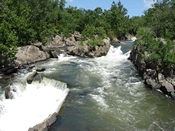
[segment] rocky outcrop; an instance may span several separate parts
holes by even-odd
[[[142,77],[145,81],[145,84],[149,87],[154,90],[160,89],[164,94],[166,94],[175,99],[175,94],[174,96],[175,90],[175,66],[173,65],[172,65],[165,70],[164,69],[161,73],[159,68],[160,62],[158,61],[149,61],[148,58],[152,56],[146,52],[142,50],[142,48],[139,44],[135,44],[133,47],[132,51],[131,51],[129,59],[130,59],[135,66]]]
[[[55,123],[58,117],[58,115],[55,111],[55,113],[51,114],[48,118],[39,124],[35,125],[35,126],[31,128],[30,127],[28,131],[49,131],[49,130],[51,126],[51,125]]]
[[[15,59],[11,59],[6,61],[6,67],[3,67],[3,65],[1,62],[0,65],[1,65],[0,70],[3,74],[7,75],[8,74],[15,73],[17,72],[19,68],[24,68],[31,64],[33,64],[40,61],[46,60],[50,58],[58,58],[57,52],[55,50],[51,49],[47,49],[43,50],[41,46],[42,43],[36,43],[36,45],[29,45],[21,47],[19,47],[17,53],[15,55],[16,58]],[[2,61],[4,59],[2,55],[1,54],[0,59]]]
[[[72,42],[73,44],[72,45],[67,47],[67,53],[70,55],[74,55],[82,57],[98,57],[106,55],[109,50],[110,46],[110,40],[108,37],[107,39],[103,39],[101,43],[102,44],[97,46],[91,47],[87,45],[87,44],[89,40],[83,41],[82,43],[79,41],[78,41],[74,43]]]
[[[45,52],[41,50],[37,47],[32,45],[28,45],[28,46],[19,47],[18,50],[18,51],[15,56],[16,58],[15,63],[16,61],[17,65],[21,65],[25,63],[30,63],[39,61],[49,59],[47,58],[51,58],[50,57],[49,53]]]
[[[90,39],[85,40],[87,41],[82,41],[81,43],[81,38],[83,37],[79,32],[75,31],[74,34],[70,34],[69,37],[63,37],[62,35],[58,35],[54,37],[53,36],[53,41],[50,42],[47,46],[43,47],[43,49],[46,48],[48,49],[55,48],[65,51],[67,51],[67,54],[72,55],[74,55],[82,57],[97,57],[101,56],[106,55],[109,50],[110,46],[110,42],[109,38],[102,41],[100,46],[95,46],[91,48],[87,45],[87,44]],[[98,37],[98,35],[94,36],[97,37]]]
[[[113,38],[112,41],[112,43],[120,43],[120,42],[117,38]]]

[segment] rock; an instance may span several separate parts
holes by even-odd
[[[120,43],[120,42],[117,38],[113,38],[112,43]]]
[[[153,89],[159,89],[160,87],[160,86],[154,79],[150,78],[148,79],[146,79],[145,82],[147,85],[149,87]]]
[[[50,51],[50,58],[58,58],[57,52],[55,50],[51,50],[53,51]]]
[[[36,71],[40,72],[45,71],[45,68],[37,68]]]
[[[80,32],[76,31],[75,30],[74,35],[75,41],[80,41],[80,38],[82,38],[82,34],[81,36]]]
[[[158,81],[161,83],[165,80],[164,75],[162,73],[158,73]]]
[[[9,67],[7,67],[2,69],[2,72],[6,75],[13,73],[16,73],[18,70],[18,68],[13,66]]]
[[[35,70],[34,72],[27,77],[27,83],[30,84],[31,84],[33,80],[37,73]]]
[[[13,99],[14,97],[11,91],[10,86],[9,86],[5,88],[5,98],[8,99]]]
[[[162,84],[161,86],[165,88],[166,90],[165,94],[167,91],[169,93],[170,91],[170,93],[173,92],[174,92],[174,88],[172,84],[168,83],[165,79],[164,81],[163,79]]]
[[[55,111],[55,113],[51,114],[48,118],[41,123],[36,125],[32,128],[28,128],[30,129],[27,131],[49,131],[51,125],[55,123],[58,117],[58,115]]]
[[[29,69],[34,68],[36,66],[33,64],[29,66]]]
[[[126,38],[129,42],[131,39],[132,35],[130,34],[128,35],[126,35]]]
[[[131,51],[129,59],[130,59],[137,68],[140,74],[143,78],[144,79],[147,86],[153,89],[160,89],[163,93],[168,95],[172,97],[174,97],[173,94],[175,90],[174,89],[175,84],[174,79],[174,65],[167,67],[167,70],[164,70],[161,74],[159,68],[160,62],[158,61],[149,61],[149,58],[152,56],[145,51],[142,51],[142,47],[138,44],[136,43],[133,47],[132,51]],[[143,60],[143,56],[145,56],[144,58]]]
[[[63,37],[62,37],[58,35],[57,35],[53,38],[53,42],[54,40],[56,43],[60,43],[58,42],[63,41]]]
[[[156,70],[150,69],[146,69],[146,74],[152,78],[156,78],[157,77],[157,73]]]
[[[50,58],[49,54],[46,52],[42,51],[37,47],[32,45],[28,45],[28,46],[19,47],[18,50],[18,51],[15,56],[16,58],[15,62],[19,64],[20,65],[22,64],[35,62],[48,59],[49,58]]]
[[[6,87],[8,88],[5,88],[5,98],[8,99],[10,98],[9,94],[10,90],[10,87]]]

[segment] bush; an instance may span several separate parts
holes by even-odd
[[[150,60],[157,61],[162,64],[159,65],[160,71],[161,71],[165,69],[170,65],[175,63],[175,49],[173,41],[167,38],[164,40],[167,42],[163,43],[160,39],[155,38],[153,34],[149,31],[143,29],[139,29],[137,33],[137,37],[141,38],[136,42],[139,43],[141,46],[143,51],[147,51],[150,56],[152,56],[147,59]]]
[[[100,46],[102,41],[100,38],[95,37],[95,38],[89,40],[87,44],[89,47],[89,49],[91,49],[96,46]]]

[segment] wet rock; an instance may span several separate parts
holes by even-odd
[[[10,90],[10,87],[6,87],[8,88],[5,88],[5,98],[8,99],[10,98],[9,94]]]
[[[175,91],[174,88],[175,84],[173,75],[174,77],[174,65],[169,66],[166,70],[163,70],[160,74],[160,61],[150,61],[148,58],[152,56],[147,53],[149,52],[143,51],[142,52],[142,47],[138,43],[134,45],[129,58],[133,63],[136,67],[142,77],[145,81],[145,84],[152,89],[160,89],[163,93],[168,95],[172,97],[173,96]]]
[[[36,71],[40,72],[45,71],[45,68],[37,68]]]
[[[33,64],[29,66],[29,69],[34,68],[36,66]]]
[[[14,97],[11,91],[10,86],[9,86],[5,88],[5,98],[8,99],[13,99]]]
[[[2,71],[5,75],[12,74],[10,73],[15,73],[19,70],[17,69],[19,68],[12,66],[4,68],[3,67]]]
[[[33,80],[37,73],[35,70],[34,72],[27,77],[27,83],[30,84],[31,84]]]
[[[57,52],[55,50],[51,50],[50,53],[50,58],[58,58]]]
[[[51,114],[46,120],[41,123],[36,125],[32,128],[28,128],[30,129],[27,131],[49,131],[51,125],[55,123],[58,117],[58,115],[55,111],[55,113]]]
[[[116,79],[117,79],[117,76],[115,76],[111,78]]]

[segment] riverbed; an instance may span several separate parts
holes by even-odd
[[[53,78],[67,83],[70,90],[66,102],[64,111],[62,115],[51,128],[52,130],[61,131],[117,131],[128,130],[132,131],[139,130],[151,131],[153,130],[157,131],[170,130],[175,130],[175,103],[170,99],[165,96],[160,92],[156,91],[152,91],[151,89],[145,87],[144,82],[139,75],[133,64],[128,60],[132,46],[134,43],[130,41],[127,41],[119,43],[115,43],[111,46],[109,51],[107,55],[102,57],[94,58],[82,58],[74,56],[70,56],[65,53],[58,52],[59,58],[57,59],[51,59],[42,62],[36,63],[36,67],[42,67],[47,69],[45,71],[40,73],[41,77]],[[24,75],[28,73],[27,70]],[[16,79],[20,79],[17,76]],[[10,123],[7,124],[11,125]]]

